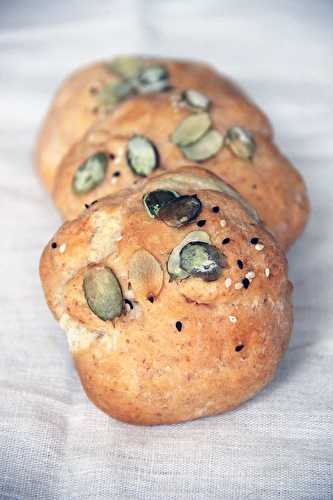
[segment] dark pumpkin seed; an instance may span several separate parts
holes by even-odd
[[[256,144],[254,139],[251,133],[247,129],[240,127],[236,126],[229,129],[226,134],[225,139],[225,143],[232,151],[236,156],[242,159],[247,160],[251,160],[255,154],[256,148]]]
[[[108,156],[103,152],[98,152],[87,159],[77,170],[73,178],[72,185],[73,191],[77,194],[83,194],[88,192],[92,190],[98,186],[104,179],[106,174],[108,163]]]
[[[209,114],[203,112],[190,115],[181,122],[175,130],[172,135],[172,142],[177,145],[182,147],[187,145],[192,144],[199,140],[207,131],[211,125],[211,120]]]
[[[109,65],[108,63],[108,68],[117,75],[122,78],[128,80],[137,77],[143,68],[143,60],[139,58],[135,57],[127,56],[120,56],[113,59]]]
[[[130,83],[125,81],[121,82],[111,81],[101,89],[97,96],[97,101],[98,105],[103,106],[110,107],[114,106],[125,99],[130,95],[132,91],[132,87]]]
[[[176,280],[184,279],[190,276],[190,274],[183,270],[180,266],[180,253],[183,247],[187,245],[190,242],[203,242],[210,243],[210,238],[207,232],[201,231],[193,231],[186,235],[180,244],[173,249],[169,257],[167,265],[167,269],[170,276],[170,280]]]
[[[108,267],[95,267],[88,270],[84,277],[83,284],[84,293],[89,307],[96,316],[105,321],[114,319],[116,317],[122,315],[123,305],[123,297],[120,285],[114,273]]]
[[[214,129],[207,132],[196,142],[187,146],[184,146],[181,148],[186,158],[190,160],[200,162],[208,159],[216,155],[219,150],[223,145],[223,136],[216,130]]]
[[[182,100],[189,106],[194,108],[198,108],[203,110],[207,110],[211,107],[211,102],[209,98],[204,94],[198,91],[191,89],[186,89],[182,94]]]
[[[152,66],[145,69],[141,72],[136,82],[134,82],[134,85],[137,89],[138,93],[143,94],[159,92],[163,91],[169,88],[169,75],[167,70],[165,67],[156,65],[157,66]]]
[[[180,267],[187,273],[195,277],[199,277],[206,281],[214,281],[218,279],[222,272],[225,265],[225,256],[214,246],[204,242],[191,242],[182,248],[180,255]]]
[[[143,136],[138,135],[131,138],[128,143],[127,156],[127,160],[128,164],[135,174],[141,176],[148,176],[154,169],[158,167],[159,161],[159,157],[158,152],[156,147],[150,140]]]
[[[143,203],[148,214],[153,218],[158,217],[159,211],[169,203],[179,197],[178,193],[173,191],[163,190],[157,190],[145,194],[143,198]]]
[[[158,213],[158,218],[160,219],[168,225],[172,227],[180,227],[191,222],[200,214],[202,207],[201,202],[197,196],[183,195],[185,196],[180,196],[167,204],[167,205],[161,208]]]

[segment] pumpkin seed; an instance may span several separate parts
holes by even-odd
[[[201,113],[193,114],[184,119],[178,126],[173,133],[171,138],[173,143],[179,146],[186,146],[194,143],[200,139],[206,132],[210,128],[211,124],[211,120],[209,114],[203,112]]]
[[[97,96],[97,101],[98,105],[103,106],[114,106],[125,99],[131,94],[132,90],[131,84],[128,82],[118,82],[112,81],[105,85],[100,91]]]
[[[214,246],[205,242],[190,242],[181,249],[180,256],[180,268],[184,270],[187,273],[195,277],[199,277],[206,281],[214,281],[218,279],[222,272],[225,265],[225,256]]]
[[[209,98],[204,94],[196,90],[190,89],[186,89],[182,94],[182,98],[188,106],[205,110],[209,109],[211,105],[211,102]]]
[[[250,132],[244,128],[236,126],[229,129],[226,134],[225,139],[225,143],[232,151],[236,156],[242,159],[247,160],[251,160],[255,154],[256,146],[255,140]]]
[[[73,178],[72,185],[72,190],[77,194],[83,194],[89,192],[95,188],[103,181],[106,174],[108,163],[108,156],[103,152],[99,152],[89,157],[77,170]]]
[[[176,198],[160,209],[158,213],[158,218],[160,219],[168,225],[172,227],[176,227],[178,228],[193,221],[197,217],[201,211],[202,207],[201,201],[199,199],[196,195],[184,195]]]
[[[108,267],[94,267],[85,274],[83,282],[83,290],[89,307],[95,315],[104,321],[111,320],[121,315],[123,308],[123,297],[120,285],[114,273]]]
[[[150,216],[154,218],[158,216],[160,209],[167,205],[170,202],[174,200],[179,196],[176,192],[172,191],[162,190],[158,190],[146,193],[143,198],[143,203],[147,212]]]
[[[128,143],[127,154],[127,160],[128,164],[135,174],[142,176],[148,176],[154,169],[158,167],[159,161],[159,157],[157,149],[151,141],[145,137],[140,135],[136,135],[131,138]]]
[[[157,297],[161,290],[163,285],[163,271],[161,265],[155,257],[145,249],[138,249],[132,256],[129,262],[129,280],[136,299],[146,300],[150,296]]]
[[[152,66],[145,69],[141,72],[138,78],[134,83],[134,85],[137,89],[138,93],[143,94],[159,92],[163,91],[169,88],[169,75],[167,70],[164,66]]]
[[[188,145],[181,148],[186,158],[190,160],[200,162],[208,159],[216,155],[219,150],[223,144],[223,136],[217,130],[213,129],[205,133],[198,141],[193,144]]]
[[[126,79],[132,79],[138,76],[143,67],[143,60],[139,58],[128,56],[120,56],[113,59],[110,64],[107,65],[109,69],[120,77]]]
[[[182,249],[186,245],[191,242],[201,242],[210,243],[210,238],[207,232],[201,231],[195,231],[187,234],[187,235],[178,246],[173,249],[169,257],[167,265],[167,269],[171,280],[179,279],[183,279],[187,278],[190,274],[180,267],[180,253]]]

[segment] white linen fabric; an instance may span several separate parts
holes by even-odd
[[[332,184],[333,180],[333,63],[333,3],[329,1],[251,1],[193,0],[186,2],[150,0],[88,1],[60,0],[56,2],[4,0],[0,3],[0,197],[1,215],[0,252],[0,499],[164,499],[245,499],[328,500],[333,498],[333,230]],[[228,414],[173,426],[137,427],[117,422],[97,410],[84,395],[67,349],[65,337],[47,309],[38,277],[38,261],[42,248],[60,224],[60,220],[34,172],[32,164],[34,143],[39,124],[59,83],[73,69],[92,60],[129,52],[155,54],[208,60],[237,80],[268,113],[275,127],[277,142],[306,178],[312,204],[312,217],[303,237],[289,253],[290,276],[295,286],[295,327],[289,350],[272,384],[252,400]]]

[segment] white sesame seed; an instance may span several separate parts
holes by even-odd
[[[265,276],[268,278],[270,275],[270,270],[271,269],[267,268],[265,270]]]
[[[231,286],[232,282],[231,278],[227,278],[225,281],[225,287],[228,288]]]
[[[255,248],[258,252],[259,251],[263,250],[264,246],[263,244],[259,243],[258,242],[255,246]]]
[[[225,219],[221,219],[220,222],[221,227],[225,227],[226,225],[226,220]]]
[[[116,165],[120,163],[121,161],[121,157],[119,156],[117,156],[114,161],[113,164]]]
[[[251,271],[250,271],[246,274],[246,278],[250,280],[252,280],[255,276],[255,272]]]
[[[123,239],[123,236],[122,235],[118,237],[117,236],[116,241],[119,241]]]
[[[243,284],[241,282],[237,282],[235,285],[235,289],[239,290],[239,289],[243,288]]]
[[[60,253],[64,253],[66,248],[66,243],[64,243],[60,245],[59,250]]]
[[[118,177],[112,177],[111,180],[111,184],[113,184],[117,183],[118,179]]]
[[[234,316],[230,315],[229,318],[230,322],[235,323],[237,322],[237,318]]]

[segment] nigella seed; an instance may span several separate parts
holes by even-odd
[[[235,350],[236,352],[240,352],[244,347],[245,346],[241,344],[237,346],[236,345]]]
[[[225,245],[229,243],[230,242],[230,238],[228,237],[226,238],[222,241],[223,246],[224,245]]]
[[[180,332],[182,329],[182,323],[179,321],[177,321],[176,324],[176,329]]]
[[[237,260],[237,264],[239,268],[239,269],[243,269],[244,265],[243,266],[243,261],[239,259]]]
[[[197,222],[197,226],[199,227],[203,227],[205,225],[206,221],[207,220],[200,220]]]
[[[57,243],[56,242],[52,242],[51,246],[53,249],[57,248]]]
[[[220,208],[218,206],[214,206],[213,208],[212,206],[212,212],[217,213],[219,212]]]
[[[250,283],[249,279],[248,278],[244,278],[242,281],[242,283],[245,289],[247,289],[249,287]]]
[[[128,299],[126,299],[124,300],[125,304],[127,304],[132,311],[134,307],[132,302]]]
[[[255,237],[251,239],[250,242],[252,245],[256,245],[259,241],[259,238]]]

